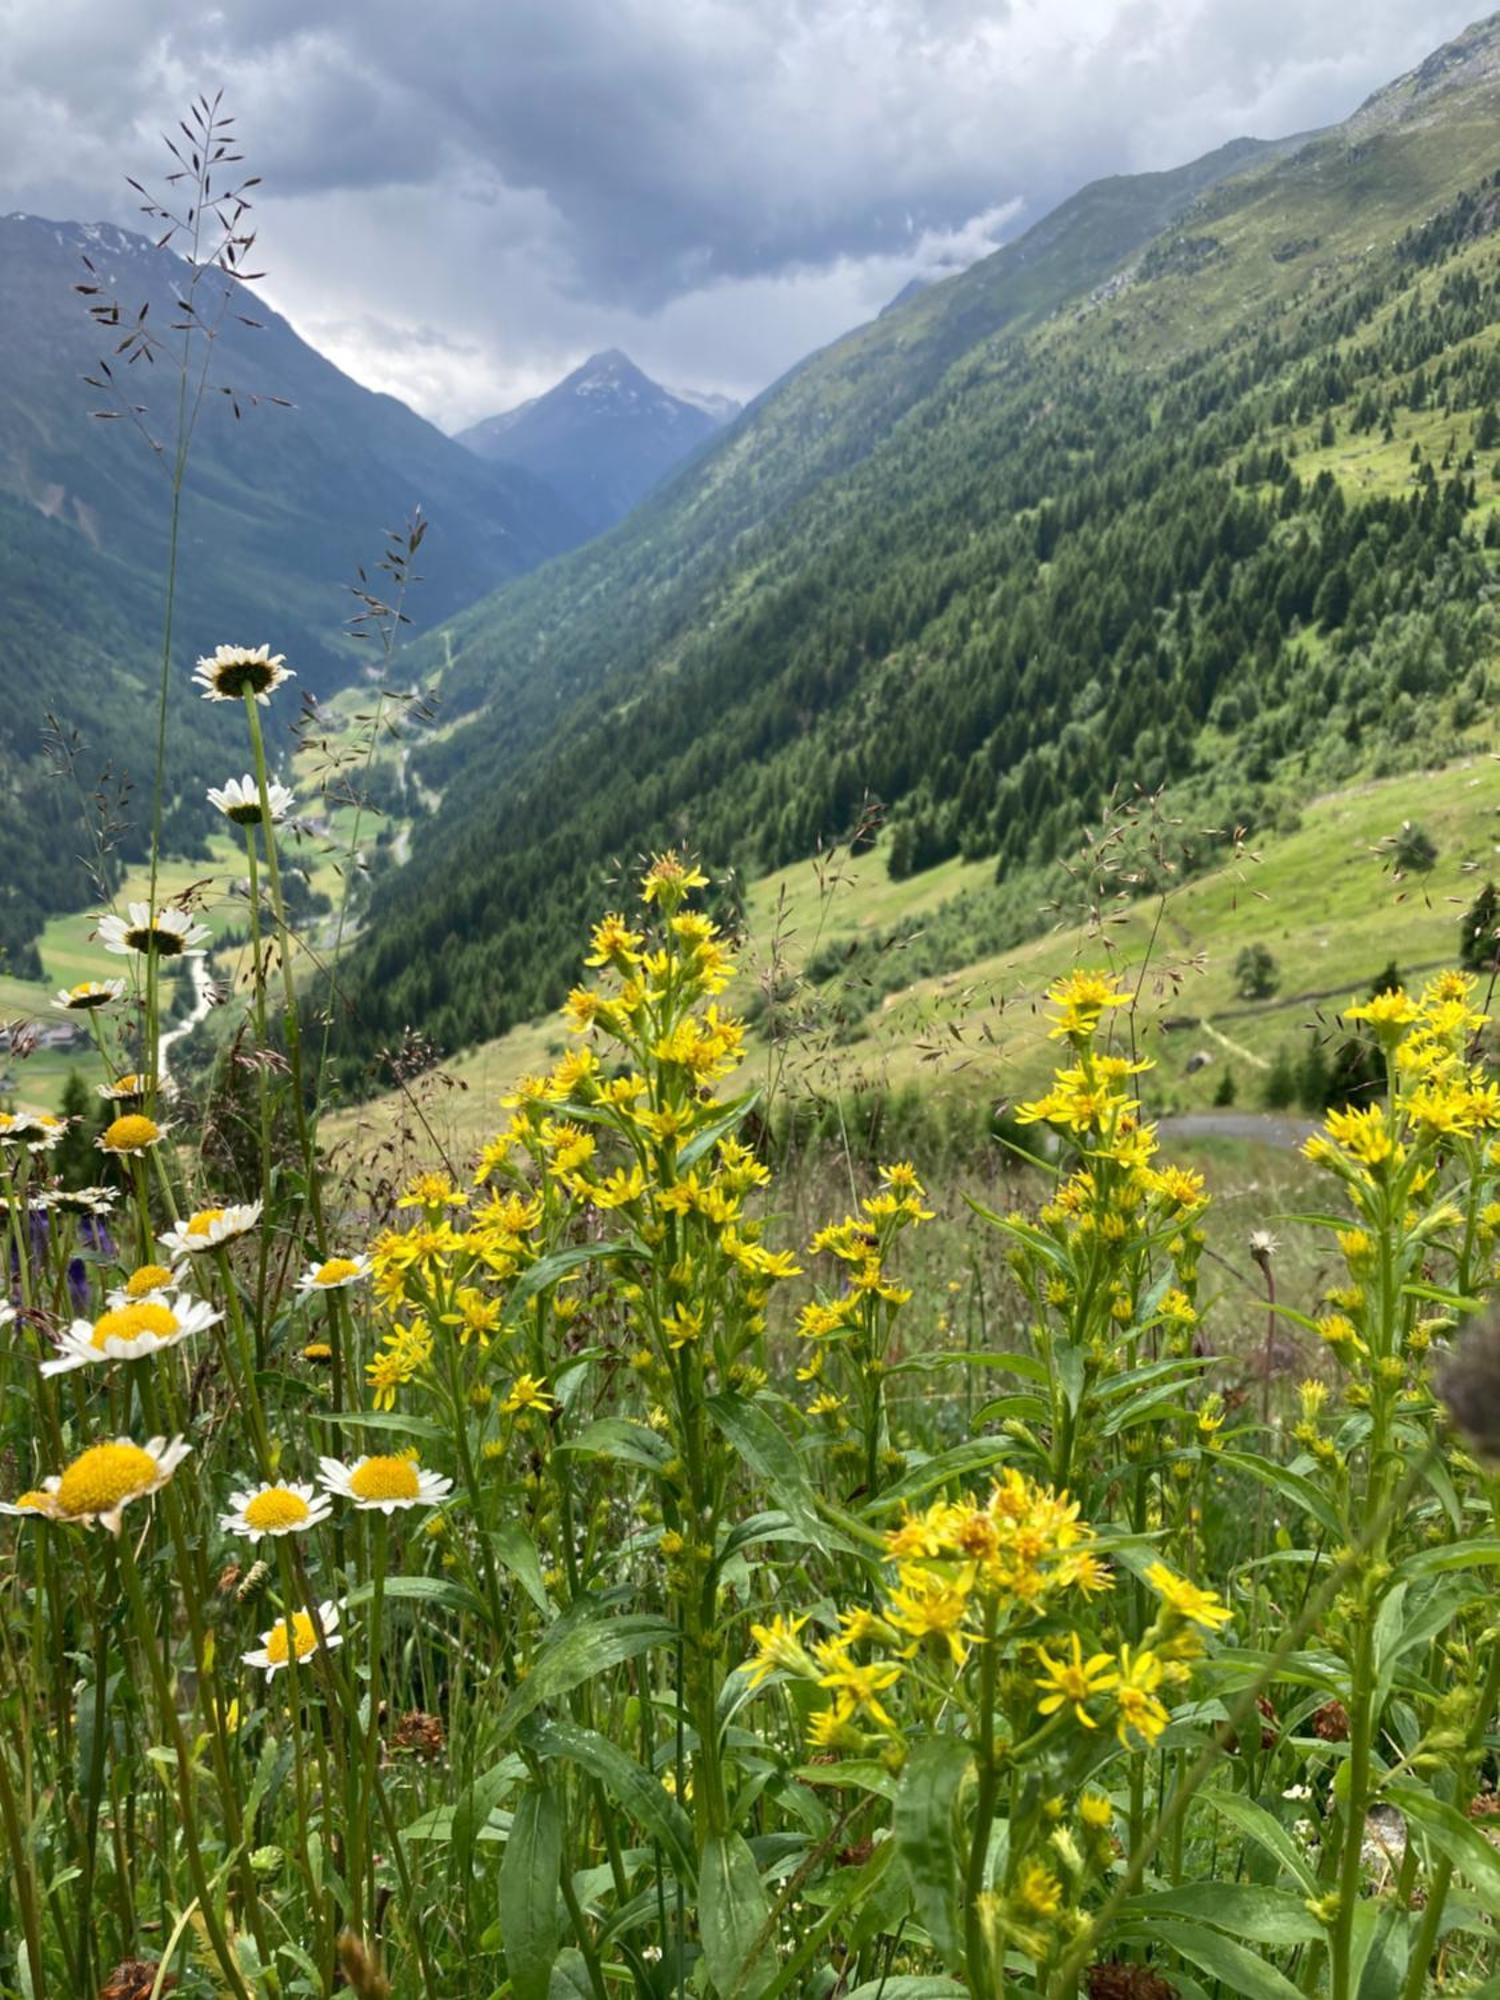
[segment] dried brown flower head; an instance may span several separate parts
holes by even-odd
[[[99,1994],[99,2000],[151,2000],[160,1968],[159,1962],[130,1959],[120,1963],[109,1975]],[[161,1978],[160,1992],[165,1995],[178,1987],[177,1975],[167,1974]]]
[[[394,1750],[407,1751],[427,1760],[435,1760],[442,1756],[445,1748],[445,1730],[440,1718],[420,1710],[410,1710],[398,1718],[391,1736],[391,1745]]]
[[[1322,1705],[1315,1713],[1312,1719],[1314,1733],[1320,1740],[1331,1743],[1348,1741],[1350,1731],[1350,1718],[1342,1702],[1334,1698]]]
[[[1102,1961],[1090,1967],[1087,1976],[1088,2000],[1179,2000],[1178,1989],[1148,1965]]]
[[[357,1996],[357,2000],[390,2000],[392,1989],[379,1966],[378,1960],[369,1946],[352,1932],[344,1931],[338,1941],[339,1968],[348,1989]]]

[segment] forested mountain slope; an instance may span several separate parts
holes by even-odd
[[[80,778],[92,785],[106,754],[144,790],[152,779],[162,594],[170,509],[169,446],[175,433],[178,337],[170,333],[187,266],[131,231],[14,215],[0,218],[0,783],[0,950],[14,967],[45,911],[76,906],[88,895],[78,797],[38,755],[48,713],[95,745],[79,757]],[[486,466],[392,397],[373,394],[341,373],[247,291],[237,305],[257,326],[225,313],[209,370],[183,510],[178,631],[181,687],[196,655],[222,641],[274,641],[313,691],[340,684],[358,668],[344,628],[356,564],[374,568],[386,533],[420,504],[442,529],[423,551],[424,586],[410,610],[430,624],[581,537],[582,528],[547,487],[519,470]],[[173,845],[189,848],[202,808],[202,782],[226,776],[214,718],[184,694],[172,717]],[[113,360],[118,396],[86,385],[146,304],[164,342],[154,361]],[[118,297],[125,319],[116,334],[95,326],[75,290],[90,257],[102,298]],[[101,422],[91,412],[114,405],[126,414]],[[207,294],[199,316],[219,317]]]
[[[377,905],[349,985],[367,1046],[415,1022],[454,1047],[551,1005],[570,976],[579,921],[600,902],[609,865],[671,838],[746,870],[786,862],[850,828],[871,798],[893,812],[892,865],[917,869],[955,852],[992,857],[1014,907],[1115,785],[1173,785],[1204,827],[1259,824],[1301,786],[1455,739],[1481,715],[1488,690],[1500,325],[1500,95],[1492,21],[1363,108],[1347,126],[1290,149],[1185,170],[1175,210],[1124,181],[1088,191],[1012,249],[881,319],[771,392],[719,447],[616,535],[458,620],[449,698],[484,710],[427,754],[446,801]],[[1143,223],[1139,241],[1120,243],[1122,209]]]

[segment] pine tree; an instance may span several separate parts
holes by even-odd
[[[1463,920],[1459,944],[1460,963],[1467,971],[1482,972],[1493,970],[1500,956],[1500,890],[1493,881],[1487,881]]]

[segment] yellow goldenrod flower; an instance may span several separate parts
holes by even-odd
[[[1084,1659],[1080,1636],[1075,1631],[1070,1637],[1071,1658],[1060,1661],[1054,1659],[1042,1645],[1037,1647],[1037,1656],[1044,1673],[1035,1684],[1043,1694],[1037,1705],[1039,1713],[1050,1717],[1069,1705],[1077,1722],[1091,1730],[1098,1726],[1087,1712],[1086,1703],[1095,1696],[1110,1691],[1120,1678],[1113,1656],[1101,1652]]]
[[[849,1656],[845,1641],[827,1640],[817,1644],[814,1650],[820,1668],[819,1685],[834,1692],[836,1706],[847,1719],[862,1711],[881,1727],[895,1729],[895,1721],[878,1698],[899,1680],[903,1671],[900,1664],[876,1661],[861,1665]]]
[[[531,1410],[545,1413],[556,1407],[555,1399],[546,1393],[545,1379],[527,1373],[517,1378],[502,1405],[503,1413],[512,1415]]]
[[[756,1648],[755,1654],[742,1670],[748,1686],[757,1690],[775,1671],[787,1671],[810,1677],[816,1676],[817,1667],[797,1637],[809,1621],[807,1614],[796,1618],[776,1614],[769,1624],[753,1623],[750,1629]]]
[[[1148,1584],[1178,1616],[1209,1631],[1219,1630],[1230,1622],[1232,1614],[1215,1592],[1205,1590],[1176,1574],[1161,1563],[1153,1563],[1145,1571]]]
[[[1118,1679],[1112,1691],[1117,1712],[1117,1734],[1122,1746],[1130,1749],[1132,1732],[1149,1747],[1157,1741],[1167,1726],[1170,1716],[1156,1693],[1163,1681],[1163,1667],[1157,1656],[1149,1650],[1134,1651],[1127,1645],[1121,1647],[1118,1659]]]
[[[693,889],[707,887],[708,877],[693,864],[683,862],[672,849],[653,859],[642,880],[641,899],[649,905],[659,901],[667,908],[674,908],[684,895]]]

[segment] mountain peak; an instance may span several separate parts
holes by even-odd
[[[1418,121],[1436,113],[1436,100],[1500,83],[1500,12],[1475,22],[1427,56],[1419,65],[1368,97],[1344,128],[1356,135],[1381,127]]]
[[[458,434],[459,441],[484,458],[519,466],[546,480],[597,533],[610,526],[739,411],[728,399],[671,391],[653,380],[623,351],[613,347],[594,353],[549,390],[518,407],[481,421]]]

